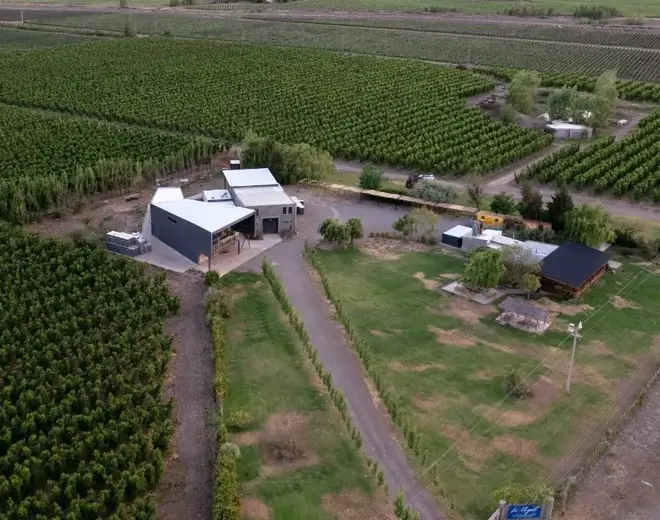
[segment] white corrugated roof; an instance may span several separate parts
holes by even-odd
[[[176,217],[180,218],[193,224],[211,233],[227,228],[247,218],[255,213],[254,210],[221,203],[209,203],[187,199],[181,200],[164,202],[153,204]]]
[[[223,170],[223,174],[227,182],[227,186],[234,188],[264,186],[277,186],[279,184],[274,177],[268,168],[260,168],[257,169]]]
[[[459,238],[464,237],[468,233],[472,234],[472,228],[460,225],[458,225],[442,233],[450,236]]]
[[[202,192],[204,200],[213,201],[226,201],[231,200],[231,195],[228,190],[220,189],[213,190],[205,190]]]
[[[183,200],[184,196],[181,188],[177,187],[158,187],[151,201],[152,204],[156,203],[174,201],[179,200]]]
[[[547,256],[559,247],[558,245],[554,244],[545,243],[536,241],[525,241],[522,246],[531,250],[536,257],[543,258]]]
[[[281,186],[277,186],[259,187],[254,187],[238,188],[234,190],[235,197],[242,205],[249,207],[274,206],[283,205],[290,205],[294,204],[290,197],[286,194]]]
[[[584,125],[575,124],[566,122],[556,121],[546,126],[556,130],[562,129],[567,130],[586,130],[588,127]]]

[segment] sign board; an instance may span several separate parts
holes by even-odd
[[[537,519],[541,518],[542,510],[542,505],[526,504],[517,504],[515,505],[509,505],[507,512],[507,520],[524,519]]]

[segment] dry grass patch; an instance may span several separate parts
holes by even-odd
[[[371,497],[357,489],[349,489],[336,494],[328,494],[323,497],[323,508],[330,513],[338,520],[367,520],[371,519],[386,520],[397,520],[393,512],[393,507],[387,497],[381,492],[377,492]]]
[[[583,364],[575,363],[573,375],[575,380],[609,391],[613,390],[614,388],[610,381],[594,367]],[[567,376],[570,354],[569,353],[556,347],[549,347],[545,350],[546,356],[543,364],[552,371]]]
[[[370,330],[370,334],[371,334],[377,337],[383,337],[387,336],[387,333],[384,332],[379,330],[373,329],[374,330]]]
[[[520,402],[518,408],[498,408],[486,405],[478,405],[474,410],[490,422],[501,426],[514,427],[529,425],[535,423],[546,415],[550,410],[558,395],[557,389],[549,378],[544,376],[531,386],[534,395],[529,399]]]
[[[615,355],[606,345],[603,341],[599,340],[592,340],[584,345],[584,350],[586,350],[589,355],[596,356],[600,356]]]
[[[417,272],[412,276],[416,279],[421,281],[425,289],[431,291],[436,291],[440,288],[441,284],[438,280],[430,279],[426,279],[424,272]]]
[[[434,396],[414,396],[412,400],[414,406],[421,412],[432,411],[438,411],[452,406],[458,403],[459,401],[454,399],[445,397],[441,395],[436,395]]]
[[[410,365],[406,364],[396,361],[388,363],[388,365],[391,370],[398,372],[424,372],[428,370],[435,369],[443,370],[447,369],[446,365],[439,363],[434,363],[414,364]]]
[[[311,449],[308,441],[309,419],[306,415],[295,412],[273,414],[268,420],[261,441],[265,462],[262,468],[262,475],[267,476],[279,475],[289,471],[318,464],[321,460]]]
[[[244,520],[269,520],[271,517],[270,510],[263,502],[256,498],[252,497],[246,497],[241,499],[241,515]]]
[[[612,298],[611,302],[614,307],[618,309],[624,309],[628,308],[633,309],[640,309],[641,307],[640,305],[634,302],[629,301],[624,298],[617,295]]]
[[[541,462],[542,458],[538,454],[537,444],[532,441],[511,435],[496,436],[492,442],[493,445],[496,450],[517,458],[523,460]]]
[[[494,312],[495,308],[491,305],[484,305],[468,300],[452,298],[450,301],[450,308],[451,314],[469,325],[476,325],[480,324],[480,320],[485,317]]]
[[[429,326],[429,331],[435,335],[438,342],[446,345],[450,345],[460,347],[471,347],[476,345],[476,339],[464,334],[459,330],[455,329],[445,330],[433,326]]]
[[[474,471],[479,471],[483,468],[483,463],[490,459],[493,453],[491,447],[480,441],[472,437],[469,431],[465,430],[458,426],[454,425],[449,425],[442,429],[442,434],[454,443],[454,448],[460,455],[466,467]]]
[[[429,251],[429,247],[415,242],[406,242],[401,240],[370,238],[363,241],[361,250],[369,255],[381,260],[398,260],[405,252]]]
[[[561,304],[547,298],[543,298],[538,301],[540,307],[552,313],[573,316],[577,315],[589,310],[593,310],[592,306],[584,304]]]

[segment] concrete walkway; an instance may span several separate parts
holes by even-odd
[[[334,386],[344,393],[353,422],[361,434],[365,453],[378,462],[383,471],[392,499],[401,487],[405,490],[407,505],[419,512],[421,520],[445,520],[445,516],[439,511],[439,506],[417,481],[414,470],[402,448],[395,439],[395,428],[387,412],[376,405],[366,383],[362,363],[356,355],[341,324],[336,321],[320,286],[311,279],[303,253],[305,238],[315,239],[317,226],[322,218],[337,216],[331,205],[307,200],[306,206],[315,205],[314,210],[309,212],[319,214],[312,219],[306,216],[305,227],[297,238],[279,244],[271,249],[266,256],[272,262],[286,289],[290,302],[298,310],[312,341],[326,370],[331,373]],[[263,255],[245,265],[244,269],[259,270]]]

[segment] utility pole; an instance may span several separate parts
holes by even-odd
[[[571,322],[568,326],[568,332],[573,335],[573,340],[571,356],[568,373],[566,385],[566,392],[570,394],[570,388],[572,376],[573,369],[574,365],[577,341],[579,337],[579,333],[582,328],[582,321],[577,326]]]

